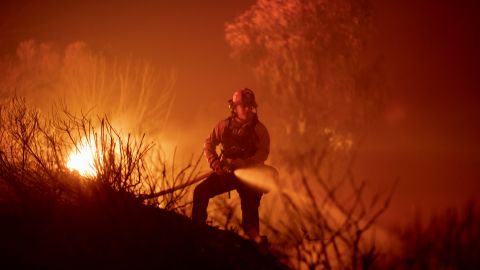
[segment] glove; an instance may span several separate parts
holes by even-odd
[[[219,161],[217,161],[213,163],[212,168],[215,173],[219,175],[224,176],[230,173],[232,173],[232,171],[231,167]]]
[[[242,168],[245,167],[246,163],[243,159],[238,159],[239,158],[235,159],[227,159],[227,162],[232,171],[236,169]]]

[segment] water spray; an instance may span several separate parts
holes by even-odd
[[[263,192],[263,193],[267,193],[278,188],[279,173],[274,167],[267,165],[262,164],[260,165],[237,169],[233,173],[238,179],[246,184],[251,186]]]

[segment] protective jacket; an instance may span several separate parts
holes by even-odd
[[[219,122],[214,128],[210,134],[206,139],[204,145],[204,153],[212,169],[222,162],[226,159],[242,159],[246,166],[261,164],[268,158],[270,147],[270,139],[269,134],[266,128],[258,119],[255,114],[252,120],[243,124],[236,121],[232,116]],[[216,148],[219,144],[221,148],[220,156],[216,153]]]

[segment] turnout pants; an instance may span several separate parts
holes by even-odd
[[[201,224],[205,224],[207,217],[207,209],[210,198],[212,198],[218,195],[235,189],[239,194],[241,200],[242,220],[242,226],[246,235],[252,239],[259,235],[259,215],[258,210],[260,203],[262,193],[247,185],[238,180],[233,174],[221,175],[214,173],[212,173],[208,178],[195,187],[193,199],[192,220],[196,223]]]

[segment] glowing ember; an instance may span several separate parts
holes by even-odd
[[[89,144],[85,137],[81,142],[81,143],[78,147],[73,149],[69,156],[67,164],[68,168],[73,171],[77,171],[80,175],[84,176],[89,177],[95,176],[97,172],[96,171],[94,165],[94,158],[96,150],[95,145]]]

